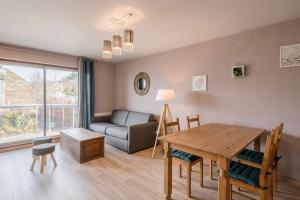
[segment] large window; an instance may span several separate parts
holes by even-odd
[[[47,102],[46,100],[47,108],[47,134],[59,134],[59,131],[63,129],[72,128],[77,126],[77,119],[78,97],[78,73],[74,71],[59,70],[47,69],[46,72],[46,91]]]
[[[74,70],[64,69],[55,69],[43,66],[9,63],[0,62],[0,145],[22,141],[31,139],[38,136],[45,135],[57,135],[63,129],[77,127],[78,97],[78,72]]]

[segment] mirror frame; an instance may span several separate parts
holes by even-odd
[[[148,92],[150,88],[150,79],[149,75],[145,72],[141,72],[139,73],[135,76],[134,83],[134,89],[136,93],[137,94],[141,96],[145,96]],[[146,83],[146,87],[142,90],[141,91],[138,87],[138,82],[140,78],[141,80],[141,78],[145,79]]]

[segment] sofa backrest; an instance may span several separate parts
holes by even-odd
[[[125,110],[113,110],[110,118],[110,122],[117,125],[124,126],[125,126],[125,125],[129,112]]]
[[[134,125],[146,123],[153,121],[154,121],[154,116],[151,114],[138,112],[134,112],[130,111],[127,118],[125,125],[127,127]]]

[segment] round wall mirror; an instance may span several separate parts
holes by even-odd
[[[139,95],[143,96],[147,94],[150,88],[150,79],[148,74],[144,72],[140,72],[140,73],[136,75],[134,82],[134,86],[135,92]]]

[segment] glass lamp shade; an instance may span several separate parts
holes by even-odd
[[[103,46],[102,57],[106,59],[111,59],[112,57],[112,42],[109,40],[104,40],[103,42]]]
[[[124,31],[124,42],[123,46],[125,47],[123,47],[125,52],[132,52],[134,48],[133,37],[133,30],[127,29],[125,30]]]
[[[120,35],[113,35],[112,44],[112,54],[115,55],[122,55],[122,40]]]

